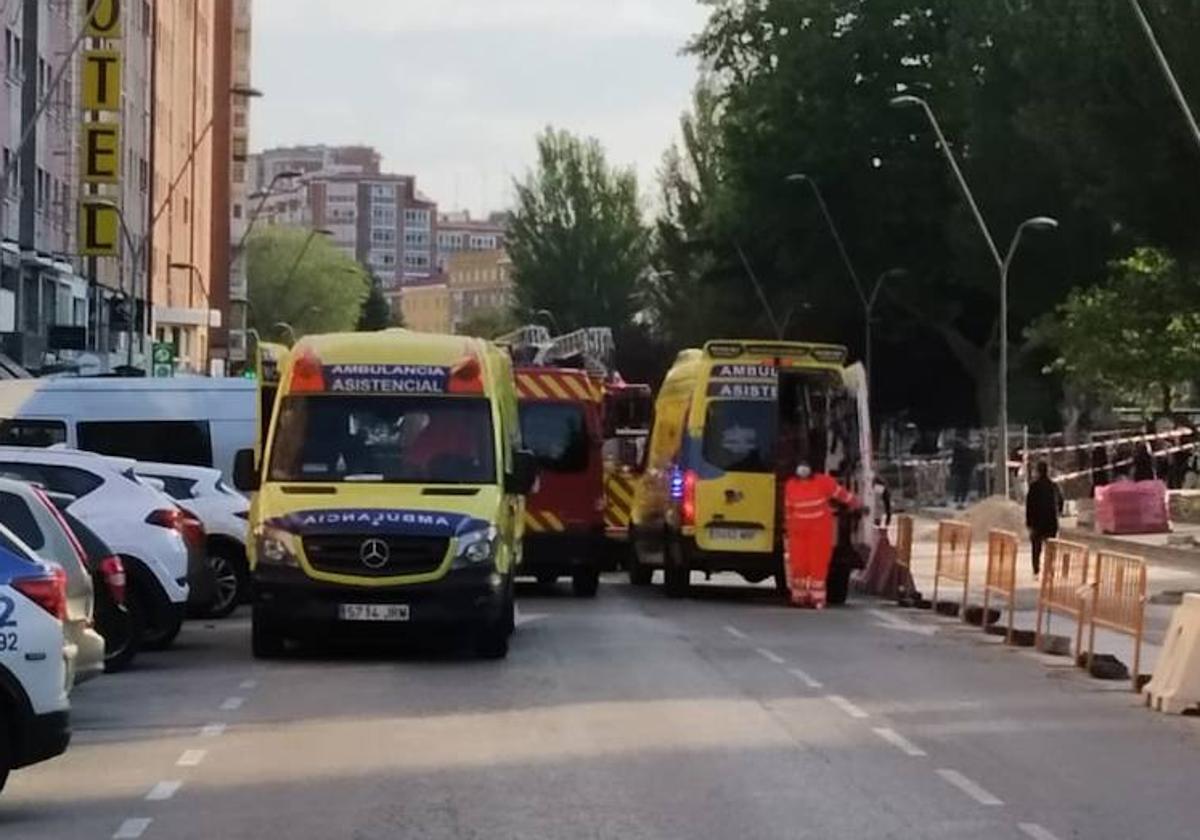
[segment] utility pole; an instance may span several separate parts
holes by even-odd
[[[1128,0],[1156,58],[1177,101],[1198,148],[1200,148],[1200,126],[1194,113],[1164,51],[1160,45],[1150,21],[1141,6],[1139,0]]]

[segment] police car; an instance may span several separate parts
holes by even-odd
[[[70,736],[67,691],[68,658],[75,655],[70,646],[64,646],[63,622],[67,605],[66,578],[61,568],[43,562],[0,525],[0,790],[4,787],[10,770],[40,762],[61,754],[66,749]]]

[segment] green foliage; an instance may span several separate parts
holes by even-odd
[[[1058,348],[1060,356],[1053,366],[1082,390],[1099,390],[1147,407],[1157,401],[1162,411],[1170,411],[1174,387],[1192,381],[1200,369],[1200,283],[1160,250],[1141,248],[1125,259],[1113,264],[1109,279],[1102,285],[1073,291],[1058,311],[1057,317],[1039,326],[1039,334]]]
[[[362,306],[357,325],[357,330],[361,332],[378,331],[394,326],[402,326],[402,318],[394,315],[382,288],[380,281],[375,277],[371,277],[369,292]]]
[[[313,236],[305,229],[277,227],[262,230],[251,237],[248,243],[247,264],[250,306],[250,324],[265,339],[279,335],[281,323],[291,325],[297,337],[310,333],[346,332],[354,330],[368,292],[369,278],[365,271],[355,260],[338,249],[323,236]]]
[[[542,308],[550,311],[562,330],[595,325],[618,327],[629,322],[636,309],[635,291],[648,263],[648,233],[641,218],[635,172],[610,166],[598,141],[581,139],[562,131],[549,129],[538,138],[538,163],[536,169],[515,185],[517,202],[507,237],[519,314],[527,320]]]
[[[493,339],[515,329],[520,325],[515,315],[511,310],[497,308],[480,310],[465,320],[458,330],[458,334],[488,339]]]

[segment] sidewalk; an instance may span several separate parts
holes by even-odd
[[[1145,557],[1148,565],[1148,593],[1151,600],[1146,609],[1145,638],[1140,669],[1143,674],[1152,673],[1175,605],[1186,591],[1200,592],[1200,551],[1173,548],[1160,560],[1160,553],[1142,550],[1146,536],[1133,539],[1107,537],[1096,539],[1095,533],[1064,530],[1063,536],[1089,545]],[[935,509],[914,515],[914,537],[912,571],[917,586],[926,598],[932,598],[936,556],[938,521],[952,517],[957,511]],[[1039,586],[1032,573],[1028,540],[1019,544],[1016,610],[1014,620],[1017,629],[1035,629]],[[1099,629],[1096,636],[1096,653],[1110,653],[1132,668],[1134,645],[1132,637]],[[987,543],[976,538],[972,547],[970,604],[982,604],[982,586],[986,569]],[[1051,633],[1074,637],[1076,624],[1069,618],[1055,615],[1051,620]],[[961,601],[962,586],[943,581],[939,591],[939,600]],[[1128,683],[1112,683],[1118,686],[1128,687]],[[1155,535],[1165,543],[1165,535]],[[1193,561],[1188,554],[1196,554]]]

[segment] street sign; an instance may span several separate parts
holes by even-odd
[[[119,248],[120,232],[120,218],[116,208],[106,203],[90,202],[86,200],[80,201],[79,224],[79,251],[82,256],[106,257],[117,256]]]
[[[95,38],[118,39],[122,37],[121,14],[121,6],[122,0],[82,0],[84,17],[87,22],[86,33],[89,37]]]
[[[156,378],[166,378],[174,376],[176,359],[175,348],[173,344],[164,342],[154,342],[152,350],[152,376]]]
[[[118,182],[120,173],[121,127],[119,123],[92,121],[84,123],[82,130],[82,180],[86,183],[98,183],[109,184]]]
[[[82,101],[84,110],[116,112],[121,111],[121,92],[122,88],[121,75],[122,68],[120,51],[115,50],[88,50],[83,52],[82,61]]]

